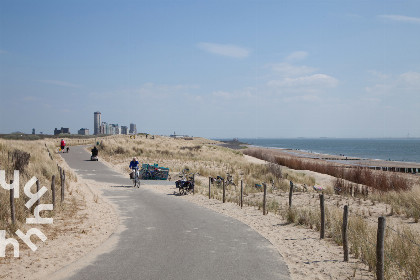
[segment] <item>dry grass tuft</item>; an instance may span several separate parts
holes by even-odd
[[[55,175],[56,197],[57,206],[52,212],[49,211],[41,212],[43,217],[53,215],[58,211],[62,211],[62,208],[58,207],[60,191],[60,179],[57,164],[59,157],[55,152],[52,151],[53,161],[48,154],[48,150],[55,151],[58,144],[57,140],[38,140],[34,141],[16,140],[8,140],[0,139],[0,170],[5,170],[6,182],[8,182],[14,178],[14,170],[19,170],[19,186],[20,197],[15,200],[15,208],[16,224],[12,226],[10,215],[9,191],[0,187],[0,229],[5,229],[8,235],[14,235],[17,228],[22,230],[26,229],[26,218],[31,217],[33,213],[32,209],[25,208],[26,198],[23,189],[26,183],[34,176],[40,181],[40,188],[44,186],[49,190],[41,198],[40,203],[51,203],[52,199],[51,192],[51,183],[52,175]],[[69,184],[69,181],[74,181],[75,176],[72,172],[66,171],[66,188]],[[36,193],[36,183],[31,188],[32,193]]]

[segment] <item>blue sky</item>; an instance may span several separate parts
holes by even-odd
[[[93,130],[93,111],[101,111],[103,121],[125,125],[136,123],[139,131],[155,134],[169,134],[175,131],[179,134],[209,137],[360,137],[420,137],[420,1],[211,1],[0,1],[0,133],[9,133],[17,130],[29,133],[35,127],[37,132],[52,133],[55,127],[69,127],[73,133],[84,126]]]

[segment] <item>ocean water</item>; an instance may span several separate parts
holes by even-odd
[[[323,138],[314,139],[304,138],[297,138],[295,139],[238,139],[241,141],[256,146],[277,148],[290,149],[297,149],[317,153],[323,153],[333,155],[338,155],[342,154],[346,156],[352,157],[398,161],[409,162],[415,162],[420,163],[420,138],[394,139],[345,139]]]

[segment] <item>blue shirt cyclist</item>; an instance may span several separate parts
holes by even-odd
[[[139,163],[135,157],[134,157],[132,161],[130,163],[129,168],[132,169],[138,169]]]

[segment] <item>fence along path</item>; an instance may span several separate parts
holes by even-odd
[[[376,248],[376,278],[383,280],[385,276],[385,257],[393,262],[404,272],[407,279],[416,279],[416,277],[410,276],[414,273],[411,273],[398,261],[393,258],[385,249],[385,230],[388,229],[403,238],[408,242],[417,247],[420,248],[419,244],[397,230],[385,224],[386,218],[382,216],[378,217],[378,221],[376,221],[351,211],[347,204],[343,208],[342,237],[344,261],[348,261],[349,248],[347,231],[348,230],[354,234],[359,236],[372,246]],[[354,231],[353,227],[349,227],[348,221],[349,213],[365,220],[368,220],[372,223],[377,224],[377,236],[376,243],[374,243],[363,236]],[[320,204],[319,212],[321,218],[320,233],[320,239],[325,238],[325,213],[324,194],[319,194]],[[261,183],[264,187],[262,201],[263,215],[267,215],[266,206],[267,201],[266,196],[266,183]],[[289,198],[288,208],[291,209],[292,205],[294,185],[292,181],[290,181]],[[242,209],[243,203],[243,180],[241,180],[241,189],[239,201],[239,205]],[[211,199],[211,181],[209,177],[209,199]],[[225,195],[226,191],[223,183],[223,203],[225,203]]]

